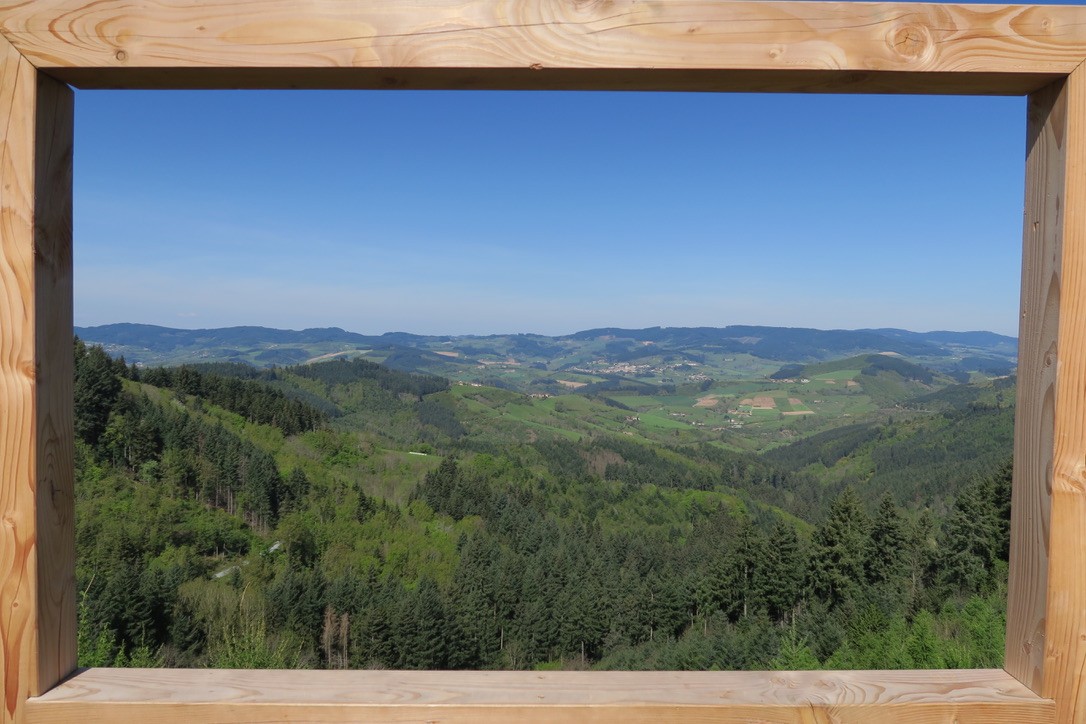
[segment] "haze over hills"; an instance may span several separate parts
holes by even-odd
[[[897,329],[832,330],[741,325],[722,327],[654,327],[642,329],[598,328],[560,336],[525,334],[434,336],[395,332],[367,336],[335,328],[319,328],[296,331],[251,326],[192,330],[124,323],[76,328],[76,334],[89,343],[102,345],[110,354],[143,365],[222,361],[245,362],[260,367],[295,364],[338,356],[362,356],[401,370],[434,372],[460,379],[476,376],[481,366],[521,388],[524,381],[508,373],[510,367],[525,367],[548,372],[582,367],[589,371],[604,372],[608,367],[599,363],[641,363],[652,366],[653,358],[677,357],[697,367],[745,367],[744,374],[759,366],[768,369],[783,362],[809,363],[867,353],[891,353],[908,356],[946,373],[983,369],[991,372],[1010,371],[1016,361],[1017,339],[989,332],[915,332]]]

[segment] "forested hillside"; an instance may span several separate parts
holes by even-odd
[[[837,668],[998,667],[1002,662],[1009,503],[1009,389],[989,382],[937,389],[927,371],[895,358],[875,359],[848,373],[879,380],[877,390],[909,390],[910,396],[826,429],[778,414],[763,443],[747,446],[734,427],[710,435],[680,418],[649,424],[651,397],[601,394],[536,395],[398,371],[359,358],[258,371],[243,364],[139,368],[76,341],[77,575],[81,593],[79,651],[81,665],[264,667],[539,668]],[[838,370],[828,372],[818,398],[860,399]],[[706,407],[700,392],[687,396],[687,410]]]

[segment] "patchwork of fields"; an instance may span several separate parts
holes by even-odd
[[[896,417],[902,419],[924,413],[910,408],[904,400],[943,387],[942,380],[932,386],[909,381],[894,373],[867,374],[854,365],[801,378],[778,380],[768,378],[722,379],[663,386],[646,386],[642,389],[609,391],[598,383],[567,384],[564,375],[556,392],[526,394],[463,383],[454,386],[454,394],[465,399],[465,408],[496,419],[517,420],[523,429],[557,433],[570,440],[601,433],[626,435],[655,442],[707,442],[732,449],[755,451],[769,449],[861,419]],[[891,402],[894,394],[901,398],[902,404]]]

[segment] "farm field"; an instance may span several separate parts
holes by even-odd
[[[672,393],[657,390],[654,394],[598,393],[610,403],[636,413],[642,434],[652,438],[660,433],[681,434],[683,439],[702,439],[754,451],[767,449],[853,422],[912,414],[895,400],[939,389],[951,381],[938,380],[929,385],[905,379],[894,373],[865,374],[862,368],[852,365],[797,379],[775,380],[764,377],[714,380],[697,386],[684,385]]]

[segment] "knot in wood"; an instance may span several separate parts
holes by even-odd
[[[920,59],[931,51],[933,44],[930,32],[924,25],[912,24],[899,27],[892,31],[888,39],[890,47],[896,54],[905,59],[911,61]]]
[[[602,12],[610,11],[614,4],[614,0],[574,0],[572,4],[576,11],[590,10]]]
[[[115,58],[120,62],[124,62],[127,60],[128,56],[126,51],[122,49],[116,51]]]

